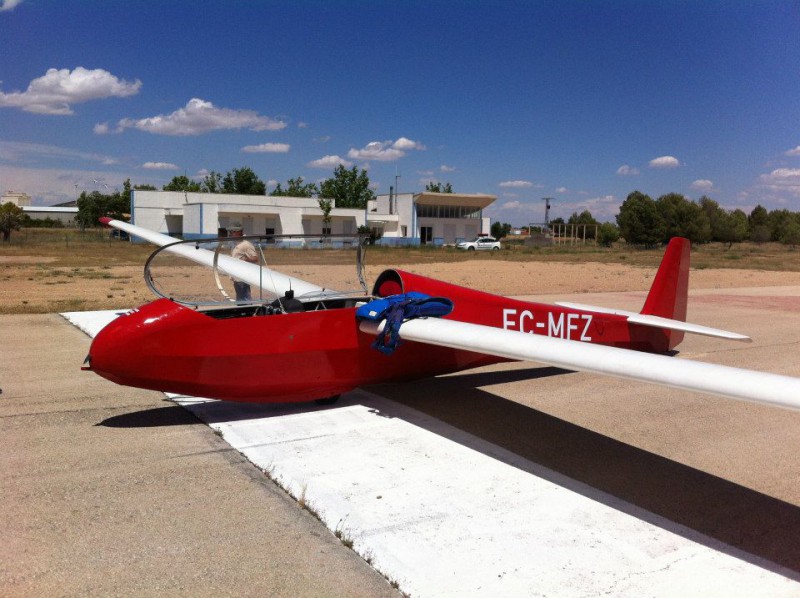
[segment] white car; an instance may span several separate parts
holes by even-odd
[[[501,247],[501,243],[492,237],[486,236],[481,236],[469,241],[458,243],[457,247],[460,249],[469,250],[499,250]]]

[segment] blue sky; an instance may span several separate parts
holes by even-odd
[[[588,209],[600,220],[613,220],[627,194],[636,189],[654,196],[676,191],[696,200],[705,193],[727,208],[800,208],[800,5],[796,2],[519,2],[505,1],[215,2],[0,0],[0,189],[27,192],[38,205],[70,200],[82,191],[120,188],[124,179],[161,186],[178,174],[201,178],[209,169],[223,172],[246,165],[272,184],[298,176],[314,182],[331,176],[336,162],[367,168],[377,193],[387,193],[398,174],[400,192],[422,191],[427,181],[450,182],[456,191],[498,195],[487,216],[517,225],[543,220],[543,197],[554,197],[552,217]]]

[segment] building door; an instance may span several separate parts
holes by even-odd
[[[456,224],[444,224],[444,244],[454,244],[456,239]]]
[[[420,230],[421,243],[423,245],[432,243],[433,237],[433,227],[429,226],[423,226]]]

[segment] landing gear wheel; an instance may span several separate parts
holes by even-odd
[[[334,396],[315,400],[316,404],[324,406],[331,405],[335,404],[339,399],[341,395],[336,395]]]

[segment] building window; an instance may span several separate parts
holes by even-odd
[[[423,205],[417,204],[417,213],[418,217],[424,217],[450,219],[480,219],[482,212],[480,208],[464,206],[451,206]]]

